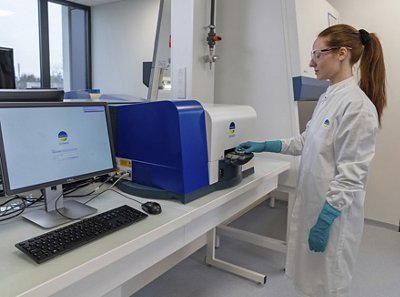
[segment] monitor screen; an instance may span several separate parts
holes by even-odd
[[[0,47],[0,89],[16,89],[15,78],[14,64],[13,57],[13,50],[12,48],[8,48]]]
[[[6,194],[15,194],[37,189],[50,189],[61,184],[104,174],[116,170],[107,103],[101,102],[79,102],[77,103],[42,103],[30,104],[26,103],[0,104],[0,151],[3,175],[3,186]],[[47,205],[46,209],[55,209],[65,205],[60,203],[56,205]],[[70,211],[69,217],[74,216]]]

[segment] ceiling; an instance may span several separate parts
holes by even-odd
[[[70,0],[68,1],[72,2],[88,6],[93,6],[108,3],[122,1],[120,0]]]

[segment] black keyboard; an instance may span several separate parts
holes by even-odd
[[[15,246],[39,264],[51,259],[64,253],[79,247],[113,232],[128,226],[147,217],[148,215],[131,207],[125,205],[82,220],[69,225],[27,240],[17,243]]]

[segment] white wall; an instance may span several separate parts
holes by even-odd
[[[281,0],[266,1],[262,0],[217,0],[217,16],[216,23],[217,33],[222,36],[222,40],[217,46],[216,51],[220,58],[215,67],[215,102],[227,104],[244,104],[252,106],[257,111],[257,122],[254,128],[256,137],[254,140],[276,139],[290,137],[299,133],[297,114],[297,104],[292,100],[293,94],[288,56],[289,48],[286,37],[285,8]],[[288,160],[292,162],[291,174],[280,179],[280,183],[294,187],[296,183],[296,172],[298,160],[294,157],[274,154],[274,157]],[[269,154],[262,154],[263,157]]]
[[[397,0],[384,0],[380,1],[368,0],[328,0],[340,12],[340,22],[347,23],[359,29],[363,28],[370,32],[376,32],[381,40],[384,52],[387,74],[388,96],[388,105],[383,114],[382,128],[378,136],[375,159],[373,161],[368,182],[366,202],[366,217],[375,220],[391,224],[398,225],[400,218],[400,192],[398,187],[400,180],[400,134],[399,130],[400,124],[400,66],[400,36],[397,29],[400,28],[400,19],[399,15],[400,7],[400,2]]]
[[[172,63],[171,67],[172,79],[172,98],[187,99],[195,99],[203,103],[214,103],[214,69],[210,69],[204,58],[208,53],[208,47],[206,41],[210,19],[210,0],[172,0],[171,5],[172,12],[171,17],[172,46],[171,51],[171,59]],[[183,79],[179,73],[185,73]]]
[[[286,138],[296,136],[300,133],[298,103],[294,101],[292,82],[292,76],[307,75],[304,64],[308,64],[310,49],[317,33],[328,25],[328,11],[332,11],[326,1],[314,0],[305,2],[300,0],[250,0],[246,1],[236,0],[217,0],[217,31],[223,38],[216,51],[220,58],[216,65],[215,80],[215,103],[246,104],[252,106],[257,111],[257,123],[254,128],[257,141]],[[280,185],[296,187],[299,157],[274,154],[273,157],[291,161],[291,168],[289,172],[281,176],[279,181]],[[268,153],[260,155],[270,157]]]
[[[147,98],[147,88],[142,82],[142,61],[152,61],[155,37],[159,6],[159,0],[126,0],[92,7],[92,61],[93,87],[100,89],[102,93],[115,94],[124,94],[137,96]]]

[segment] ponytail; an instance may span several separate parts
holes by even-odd
[[[383,110],[387,103],[386,92],[386,75],[382,48],[378,38],[375,33],[369,33],[369,41],[364,45],[364,49],[360,61],[360,79],[359,83],[360,87],[370,99],[376,107],[378,115],[379,123],[381,126],[381,117]]]

